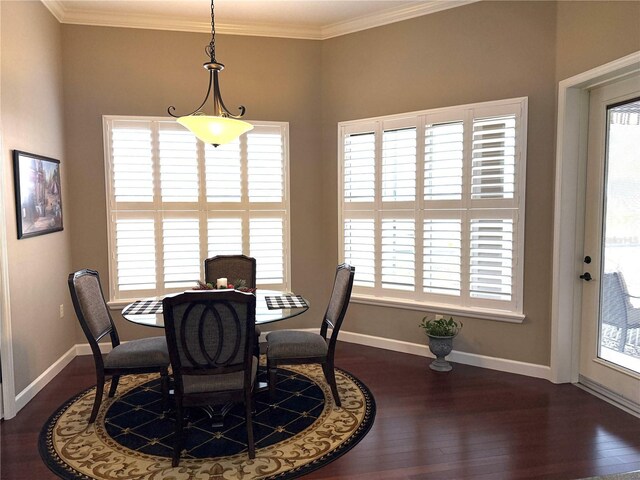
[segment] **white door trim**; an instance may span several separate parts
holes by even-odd
[[[551,380],[555,383],[578,382],[579,343],[581,308],[581,287],[578,277],[583,266],[582,260],[584,233],[584,194],[586,175],[588,111],[589,89],[640,70],[640,50],[622,58],[561,81],[558,92],[558,112],[556,158],[553,257],[552,278],[551,347]]]
[[[2,417],[6,419],[13,418],[17,413],[15,394],[14,371],[11,324],[8,265],[8,256],[5,201],[6,197],[6,186],[12,176],[6,171],[5,167],[9,162],[3,155],[10,156],[9,151],[5,152],[3,140],[2,113],[0,106],[0,153],[0,190],[0,235],[0,359],[2,375],[2,391],[0,396]]]

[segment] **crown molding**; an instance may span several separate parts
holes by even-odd
[[[352,33],[397,22],[410,19],[429,14],[477,2],[481,0],[428,0],[416,5],[413,5],[398,9],[391,9],[364,17],[349,21],[332,24],[321,28],[321,39],[327,39]]]
[[[216,23],[216,33],[224,34],[316,40],[323,40],[420,16],[476,2],[481,0],[428,0],[419,4],[399,9],[391,9],[354,20],[327,25],[320,28],[294,25],[236,24]],[[177,31],[204,33],[210,33],[210,21],[195,21],[185,18],[170,18],[160,15],[134,15],[115,12],[99,13],[89,10],[65,8],[61,0],[41,0],[59,22],[65,24]]]

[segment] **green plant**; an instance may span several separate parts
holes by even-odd
[[[425,333],[430,336],[447,337],[452,337],[458,334],[463,327],[463,323],[459,321],[455,321],[452,316],[447,319],[443,317],[438,319],[427,320],[426,315],[419,326],[424,329]]]

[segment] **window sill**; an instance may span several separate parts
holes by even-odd
[[[116,311],[121,310],[126,306],[135,301],[136,300],[114,300],[116,301],[111,301],[107,302],[108,308],[111,310]]]
[[[446,304],[424,303],[414,301],[393,299],[391,298],[369,296],[361,294],[352,294],[351,301],[353,303],[386,307],[396,307],[408,310],[413,310],[440,314],[458,316],[511,323],[522,324],[527,315],[520,313],[494,309],[470,308],[450,305]]]

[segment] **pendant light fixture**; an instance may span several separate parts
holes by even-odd
[[[180,116],[174,114],[175,106],[170,106],[167,111],[172,117],[177,118],[177,122],[189,129],[197,138],[216,147],[234,140],[244,133],[254,128],[250,123],[239,120],[245,114],[245,106],[239,106],[240,115],[232,115],[226,107],[221,96],[218,75],[224,68],[223,64],[217,62],[215,54],[215,28],[214,1],[211,0],[211,40],[205,49],[206,54],[211,58],[209,62],[204,63],[204,68],[209,71],[209,83],[206,95],[201,105],[188,115]],[[207,115],[201,111],[213,90],[213,115]]]

